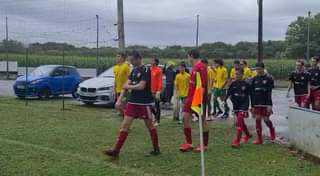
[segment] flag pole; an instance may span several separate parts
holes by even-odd
[[[200,147],[201,151],[200,149],[201,153],[201,176],[205,176],[205,169],[204,154],[204,150],[203,135],[203,127],[202,122],[203,118],[202,120],[203,116],[203,103],[201,103],[201,106],[199,118],[199,122],[200,136]]]

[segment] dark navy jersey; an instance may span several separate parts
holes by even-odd
[[[293,84],[294,86],[294,92],[296,96],[304,95],[308,94],[308,85],[310,81],[310,75],[309,73],[305,71],[300,73],[296,71],[295,71],[290,74],[289,79]]]
[[[233,109],[235,112],[240,111],[248,111],[249,106],[250,102],[249,102],[251,91],[252,90],[250,84],[247,82],[243,80],[236,80],[232,82],[228,90],[227,96],[226,99],[230,98],[230,101],[231,99],[233,105]]]
[[[254,77],[252,80],[252,86],[251,84],[252,89],[251,102],[252,106],[272,106],[272,90],[274,87],[274,81],[272,77],[266,74],[265,75],[259,76],[259,75]]]
[[[144,90],[131,90],[131,91],[128,98],[128,102],[133,104],[137,104],[146,105],[153,103],[153,99],[151,91],[151,73],[149,68],[143,65],[142,66],[136,67],[133,69],[129,77],[129,81],[131,82],[131,85],[136,85],[140,83],[140,81],[145,81],[146,83]]]
[[[312,68],[308,71],[310,74],[310,82],[311,86],[319,87],[320,85],[320,68],[316,67],[318,68]]]

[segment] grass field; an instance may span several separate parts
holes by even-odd
[[[149,136],[141,121],[136,121],[131,130],[129,136],[118,161],[111,161],[102,154],[104,148],[112,145],[117,134],[120,121],[111,109],[81,106],[68,101],[66,105],[67,110],[61,112],[61,100],[41,101],[30,101],[27,107],[23,101],[12,98],[0,97],[0,176],[41,176],[45,175],[60,176],[80,175],[87,176],[98,176],[102,175],[115,176],[128,175],[132,176],[153,175],[165,175],[169,176],[182,175],[198,176],[200,171],[199,162],[199,155],[194,153],[180,153],[177,148],[182,141],[182,131],[180,125],[168,119],[162,121],[159,131],[162,154],[158,157],[152,157],[147,155],[151,147]],[[238,175],[254,176],[258,175],[263,176],[277,175],[282,176],[318,176],[320,172],[320,166],[293,156],[285,146],[274,144],[267,144],[262,146],[246,145],[239,150],[231,149],[229,145],[233,134],[233,128],[223,123],[211,123],[210,127],[211,131],[210,148],[206,154],[207,176],[217,175],[240,176]],[[199,134],[194,130],[195,140]],[[194,123],[194,128],[198,127]]]

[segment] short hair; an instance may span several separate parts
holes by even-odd
[[[234,62],[232,63],[236,64],[240,64],[240,61],[238,60],[234,60]]]
[[[159,65],[159,59],[156,57],[154,56],[152,57],[156,64],[157,65]]]
[[[245,65],[247,65],[247,61],[245,60],[241,60],[241,62]]]
[[[186,68],[187,67],[185,62],[183,60],[180,64],[180,66]]]
[[[124,52],[118,52],[118,55],[122,56],[120,57],[122,58],[126,58],[127,56],[128,55]]]
[[[188,55],[194,59],[196,59],[200,58],[200,53],[197,49],[193,49],[189,51],[188,54]]]
[[[128,54],[130,55],[128,56],[131,56],[135,59],[142,59],[142,57],[140,53],[138,51],[134,50]]]
[[[208,59],[202,59],[202,63],[207,64],[208,64]]]
[[[304,60],[300,59],[299,59],[295,62],[301,63],[302,66],[306,65],[305,64]]]
[[[220,65],[223,66],[224,64],[223,60],[221,59],[215,59],[214,61],[215,63]]]
[[[258,67],[265,68],[265,64],[262,62],[258,62],[258,64],[257,62],[255,66]]]

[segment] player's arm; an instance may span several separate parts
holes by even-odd
[[[288,86],[287,97],[289,97],[291,89],[293,88],[293,74],[291,74],[289,78],[289,85]]]
[[[146,70],[143,72],[141,81],[137,84],[136,85],[126,84],[124,87],[125,89],[134,90],[140,91],[145,89],[147,82],[148,81],[150,81],[150,78],[151,74],[149,69],[147,67]]]

